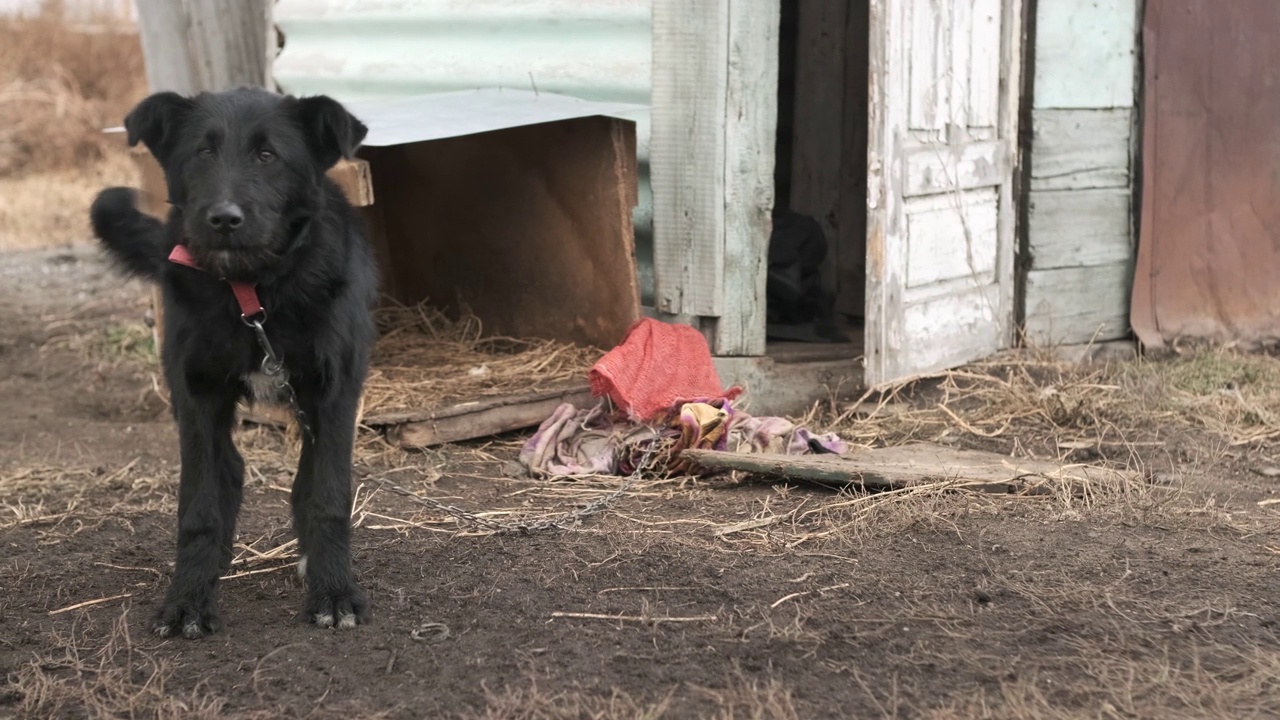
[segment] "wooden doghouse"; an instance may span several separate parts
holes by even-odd
[[[405,305],[427,301],[452,315],[466,311],[480,319],[486,335],[546,339],[607,348],[617,343],[640,314],[632,216],[637,199],[635,123],[615,116],[637,110],[637,106],[593,103],[553,94],[506,90],[480,90],[346,104],[370,129],[356,159],[340,162],[329,173],[364,215],[380,267],[383,295]],[[585,384],[540,398],[499,398],[447,408],[426,408],[397,419],[416,428],[416,445],[467,439],[538,423],[564,398],[581,399]],[[142,209],[160,217],[167,211],[163,173],[144,149],[134,150],[142,171]],[[158,346],[161,304],[155,303]]]

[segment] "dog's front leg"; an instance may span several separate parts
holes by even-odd
[[[369,619],[369,608],[366,596],[355,580],[350,553],[350,525],[352,505],[351,476],[355,421],[359,398],[359,384],[354,383],[329,397],[321,400],[302,399],[312,432],[311,437],[303,433],[303,447],[292,496],[295,529],[304,558],[308,593],[306,612],[309,619],[320,627],[350,628]]]
[[[231,543],[243,488],[244,464],[232,441],[231,432],[235,415],[235,394],[213,386],[196,392],[182,380],[172,383],[172,403],[179,428],[181,464],[178,510],[178,532],[175,571],[155,629],[159,635],[166,637],[180,633],[189,638],[196,638],[220,628],[216,604],[217,579],[231,560]]]

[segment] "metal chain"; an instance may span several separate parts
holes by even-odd
[[[655,438],[633,471],[618,488],[579,509],[531,521],[519,520],[505,523],[484,518],[463,509],[415,494],[399,486],[391,484],[381,478],[377,479],[381,486],[425,506],[441,511],[457,519],[499,534],[513,532],[530,533],[553,529],[567,530],[587,517],[598,513],[614,503],[624,494],[631,490],[649,466],[654,456],[662,445],[659,438]],[[252,328],[264,355],[260,370],[272,380],[277,389],[284,391],[288,403],[303,430],[310,439],[314,440],[305,412],[301,409],[284,364],[271,345],[260,318],[243,318],[244,322]]]
[[[300,406],[294,389],[289,381],[287,370],[282,359],[276,354],[266,334],[263,324],[265,313],[259,318],[242,318],[243,321],[253,329],[258,343],[264,354],[260,369],[263,374],[270,378],[277,390],[282,390],[285,394],[287,403],[294,414],[301,428],[310,440],[315,441],[306,415]]]
[[[518,532],[524,534],[554,529],[569,530],[583,519],[604,510],[633,488],[647,470],[662,443],[656,437],[633,471],[618,488],[578,509],[533,520],[523,519],[505,522],[490,520],[463,509],[426,497],[420,496],[399,486],[391,484],[380,478],[376,478],[381,486],[420,504],[445,513],[458,520],[501,534]]]

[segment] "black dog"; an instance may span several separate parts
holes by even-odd
[[[163,366],[180,435],[181,464],[176,570],[158,619],[157,634],[197,637],[217,629],[216,592],[218,578],[229,567],[235,524],[242,497],[244,463],[231,438],[237,401],[252,395],[251,380],[280,367],[263,363],[268,345],[284,366],[275,376],[275,388],[294,391],[304,430],[301,457],[290,500],[308,588],[306,612],[321,627],[352,627],[368,618],[368,601],[354,577],[350,555],[351,474],[354,425],[375,332],[371,312],[377,293],[377,273],[360,217],[326,173],[341,157],[350,157],[364,139],[368,128],[329,97],[294,98],[252,88],[187,97],[160,92],[142,101],[124,120],[130,146],[143,142],[164,169],[171,211],[165,224],[137,211],[132,189],[110,188],[99,194],[90,211],[94,232],[127,272],[159,281],[163,290]]]

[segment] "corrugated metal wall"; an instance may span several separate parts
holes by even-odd
[[[288,93],[327,93],[341,100],[387,97],[477,88],[509,87],[565,94],[592,100],[649,104],[651,69],[651,0],[277,0],[274,11],[275,22],[284,37],[284,49],[273,65],[275,80]],[[652,198],[649,183],[649,120],[647,112],[636,117],[640,178],[640,202],[635,214],[640,281],[645,304],[653,303]]]

